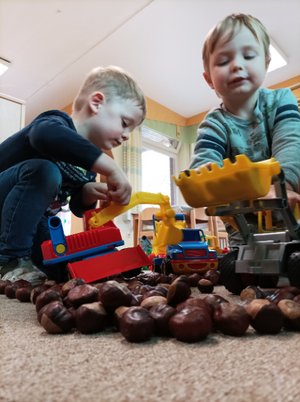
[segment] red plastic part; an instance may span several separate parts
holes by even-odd
[[[87,283],[94,282],[101,279],[138,268],[151,265],[151,261],[141,248],[140,246],[129,248],[125,248],[118,251],[79,261],[70,263],[68,263],[68,268],[72,278],[83,278]]]
[[[71,255],[77,252],[83,251],[91,248],[96,247],[107,244],[117,242],[122,240],[121,234],[119,229],[115,225],[111,220],[104,225],[96,229],[88,230],[88,231],[66,236],[67,250],[66,255]],[[41,247],[44,260],[49,260],[54,259],[59,257],[55,254],[51,239],[42,243]]]

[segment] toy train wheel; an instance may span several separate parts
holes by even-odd
[[[295,251],[288,257],[287,266],[287,273],[290,284],[292,286],[300,287],[300,251]]]
[[[220,261],[219,267],[220,273],[220,283],[229,291],[234,294],[240,294],[242,290],[243,290],[245,286],[242,280],[241,275],[235,272],[235,263],[238,254],[238,250],[234,250],[224,255]]]

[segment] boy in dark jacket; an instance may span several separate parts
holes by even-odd
[[[0,144],[0,228],[0,278],[13,281],[24,279],[36,284],[44,280],[47,276],[33,264],[42,267],[42,258],[40,250],[41,243],[49,237],[47,222],[48,217],[57,213],[65,203],[69,203],[72,212],[80,217],[84,211],[95,207],[98,200],[123,204],[128,204],[131,194],[131,187],[124,173],[110,157],[101,150],[109,150],[120,145],[129,138],[130,132],[144,120],[146,108],[144,95],[133,79],[124,71],[116,67],[99,68],[94,69],[89,73],[73,103],[73,109],[71,117],[65,113],[57,110],[48,111],[40,115],[27,126]],[[95,182],[97,173],[106,176],[106,183]]]

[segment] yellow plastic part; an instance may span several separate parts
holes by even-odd
[[[58,244],[56,247],[55,252],[56,250],[56,253],[60,255],[60,254],[64,254],[66,252],[66,248],[64,244]]]
[[[163,247],[163,245],[172,244],[176,244],[182,240],[182,230],[176,226],[177,224],[175,218],[175,212],[171,206],[170,203],[169,197],[160,193],[138,192],[133,194],[128,205],[123,206],[112,202],[109,206],[94,214],[89,220],[88,225],[90,229],[96,228],[103,225],[109,221],[122,214],[135,206],[142,204],[156,204],[160,205],[160,210],[157,216],[162,222],[163,227],[160,231],[156,231],[153,242],[156,242],[157,247]]]
[[[232,162],[228,159],[224,159],[222,168],[215,163],[212,163],[211,170],[201,166],[200,170],[189,170],[189,177],[183,172],[179,174],[178,178],[173,177],[183,196],[187,204],[195,208],[222,205],[236,201],[251,200],[265,196],[270,191],[272,176],[280,173],[280,163],[273,158],[264,161],[256,162],[251,162],[246,155],[236,155],[236,162]]]

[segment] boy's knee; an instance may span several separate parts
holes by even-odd
[[[60,171],[56,164],[48,160],[40,159],[34,159],[27,161],[26,168],[26,173],[31,176],[31,180],[38,182],[42,187],[49,186],[52,188],[59,188],[61,185],[62,179]]]

